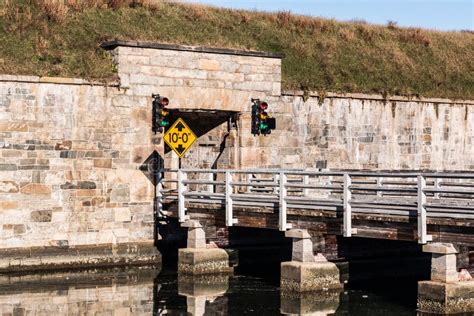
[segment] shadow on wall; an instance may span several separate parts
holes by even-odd
[[[238,112],[230,111],[197,110],[189,110],[189,111],[181,109],[170,109],[170,127],[178,118],[182,118],[188,125],[198,138],[206,134],[213,129],[230,120],[235,120]],[[165,154],[172,150],[166,145],[165,145]]]

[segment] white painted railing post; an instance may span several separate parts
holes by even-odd
[[[382,177],[378,177],[377,180],[377,189],[379,189],[383,187],[383,179]],[[377,191],[377,195],[378,197],[382,197],[383,196],[382,191]]]
[[[179,222],[183,222],[187,219],[186,215],[185,200],[186,185],[182,182],[186,180],[186,175],[182,170],[178,170],[177,174],[178,188],[178,212]]]
[[[163,196],[162,192],[163,186],[161,182],[162,181],[158,182],[156,186],[155,203],[155,209],[156,215],[155,213],[155,218],[161,218],[162,216],[163,203],[162,202]]]
[[[273,194],[277,194],[278,186],[277,188],[278,183],[281,183],[279,179],[279,175],[277,174],[273,174],[273,185],[274,183],[273,190]],[[281,175],[281,172],[280,173]],[[286,183],[286,180],[285,181]]]
[[[427,224],[426,203],[427,201],[426,194],[424,191],[426,187],[426,178],[422,175],[418,175],[417,196],[417,222],[418,226],[417,228],[418,242],[421,244],[426,244],[427,242],[432,240],[432,236],[427,234]]]
[[[252,173],[248,173],[246,176],[247,180],[247,184],[251,184],[252,183],[253,175]],[[252,186],[250,185],[248,185],[246,191],[246,192],[250,193],[252,190]]]
[[[225,201],[226,205],[225,210],[226,222],[226,226],[233,226],[233,224],[237,223],[237,220],[233,218],[233,203],[232,198],[231,196],[233,192],[232,187],[232,175],[230,171],[226,171],[225,174]]]
[[[286,230],[291,228],[291,224],[287,224],[287,203],[286,199],[287,195],[287,190],[286,186],[287,180],[287,176],[284,172],[280,172],[279,175],[279,230],[282,231],[286,231]]]
[[[304,185],[308,185],[309,183],[309,175],[304,175],[303,178],[303,183]],[[309,189],[307,188],[303,188],[303,196],[307,197],[306,196],[308,195]]]
[[[207,191],[211,193],[214,193],[214,184],[208,184],[207,187]],[[208,181],[214,181],[214,173],[211,171],[208,175]]]
[[[352,198],[350,189],[351,183],[351,178],[349,174],[348,173],[344,173],[343,186],[343,236],[346,237],[351,237],[352,235],[352,217],[351,198]]]
[[[441,187],[440,178],[435,178],[434,181],[434,188],[436,189],[440,189]],[[437,191],[434,195],[435,200],[440,198],[440,195]]]

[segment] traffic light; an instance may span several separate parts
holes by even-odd
[[[153,101],[152,104],[152,130],[155,134],[158,132],[163,132],[163,129],[169,125],[169,112],[167,108],[169,103],[169,99],[165,97],[162,97],[158,94],[152,94]]]
[[[276,128],[276,122],[275,118],[271,118],[266,111],[268,108],[268,103],[257,99],[251,99],[252,103],[251,132],[254,135],[266,135],[270,134],[272,130]]]

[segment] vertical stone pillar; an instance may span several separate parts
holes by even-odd
[[[431,281],[418,281],[418,309],[422,312],[437,314],[450,314],[474,312],[474,281],[460,281],[456,267],[456,250],[452,244],[448,243],[432,243],[423,246],[423,251],[432,254],[431,269]]]
[[[285,233],[285,237],[293,238],[292,257],[292,261],[281,263],[281,282],[280,282],[282,293],[289,292],[302,292],[343,288],[340,282],[339,271],[335,264],[327,261],[322,255],[314,256],[311,238],[307,230],[297,229],[292,229]]]
[[[233,268],[229,266],[229,258],[227,253],[225,250],[217,248],[206,248],[205,233],[200,223],[194,220],[190,220],[183,223],[182,226],[188,228],[187,248],[179,249],[178,258],[178,274],[182,275],[184,274],[195,275],[221,273],[233,273]]]
[[[456,282],[458,281],[458,277],[456,267],[456,256],[457,252],[452,244],[434,243],[422,246],[424,252],[432,253],[431,268],[431,280],[445,283]]]

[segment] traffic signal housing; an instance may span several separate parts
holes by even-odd
[[[167,108],[169,104],[169,100],[167,97],[163,97],[158,94],[153,94],[152,97],[153,98],[152,105],[152,130],[155,134],[158,132],[162,132],[169,124],[169,112]]]
[[[275,118],[270,117],[266,111],[268,108],[268,103],[257,99],[251,99],[252,103],[251,132],[254,136],[262,134],[262,135],[266,135],[270,134],[272,130],[276,128],[276,122]]]

